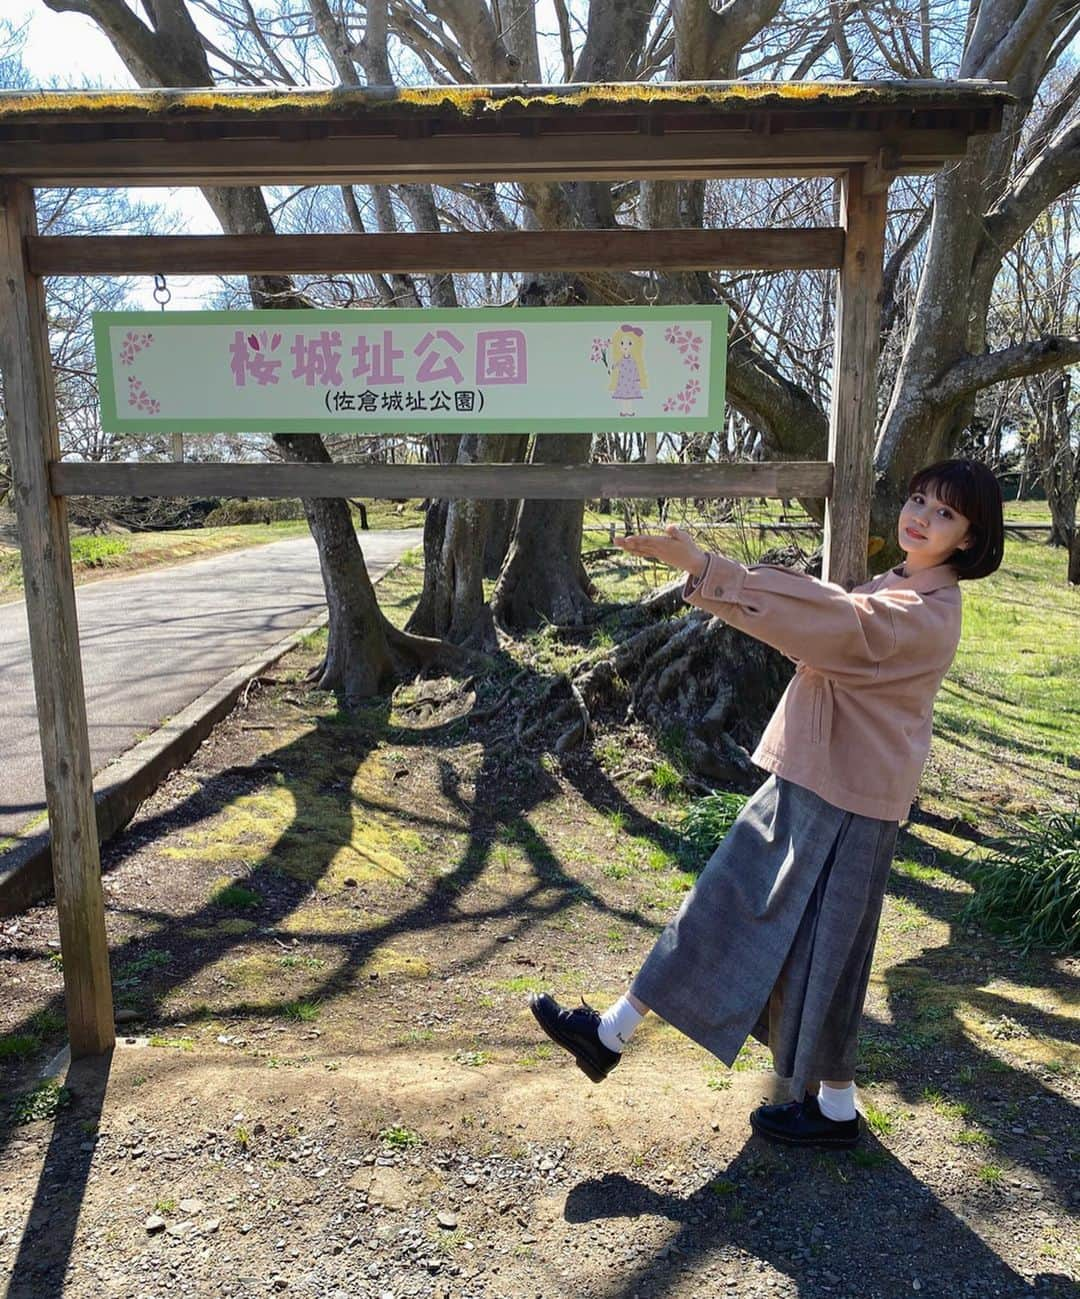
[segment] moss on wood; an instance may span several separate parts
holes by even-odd
[[[510,111],[575,110],[587,105],[598,108],[700,107],[737,110],[752,106],[784,108],[839,105],[961,107],[977,101],[1005,102],[1011,98],[1002,84],[974,81],[802,82],[722,82],[600,83],[560,86],[427,86],[245,91],[226,89],[79,91],[34,91],[0,93],[0,119],[95,119],[122,116],[211,116],[224,119],[266,115],[318,117],[383,113],[456,111],[463,116]]]

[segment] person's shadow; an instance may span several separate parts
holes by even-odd
[[[893,1299],[961,1299],[1076,1296],[1075,1282],[1063,1274],[1044,1272],[1029,1281],[1007,1264],[987,1243],[871,1135],[854,1151],[823,1152],[775,1147],[753,1136],[727,1166],[686,1194],[658,1190],[617,1172],[581,1182],[568,1193],[564,1215],[566,1227],[605,1219],[668,1218],[673,1227],[654,1248],[642,1248],[636,1261],[591,1294],[609,1299],[658,1298],[667,1294],[725,1294],[718,1270],[735,1262],[753,1278],[761,1262],[787,1277],[800,1296]],[[753,1294],[774,1294],[763,1274]],[[635,1244],[635,1224],[627,1223],[626,1245]],[[998,1231],[1010,1232],[1010,1217],[998,1222]],[[554,1247],[563,1258],[574,1250]],[[789,1287],[777,1287],[775,1294],[791,1293]]]

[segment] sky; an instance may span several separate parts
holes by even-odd
[[[35,83],[75,87],[90,84],[118,87],[133,87],[135,83],[112,46],[93,21],[78,14],[57,14],[46,8],[42,0],[3,0],[1,13],[17,27],[27,24],[23,60]],[[136,198],[157,202],[169,210],[181,213],[185,233],[220,233],[220,228],[198,190],[181,188],[169,190],[146,188],[133,192]],[[199,307],[218,282],[204,277],[182,277],[167,282],[172,296],[170,306],[178,308]],[[133,306],[157,309],[152,296],[153,280],[132,282]]]

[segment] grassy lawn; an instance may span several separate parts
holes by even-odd
[[[1065,551],[1030,541],[1009,539],[1002,568],[989,579],[964,584],[964,628],[958,654],[936,703],[934,747],[923,785],[923,804],[940,814],[965,817],[978,823],[996,819],[1000,812],[1033,811],[1046,806],[1075,806],[1080,760],[1080,590],[1064,584]]]

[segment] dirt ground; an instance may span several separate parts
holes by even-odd
[[[315,642],[283,661],[102,853],[120,1042],[108,1063],[53,1068],[54,1083],[29,1091],[64,1037],[56,910],[47,904],[0,925],[4,1094],[0,1132],[0,1273],[10,1276],[8,1298],[300,1295],[321,1299],[789,1296],[867,1299],[1074,1296],[1079,1275],[1077,1101],[1080,1090],[1078,962],[1017,953],[955,917],[969,893],[953,854],[961,845],[925,824],[903,835],[875,957],[858,1082],[869,1129],[860,1150],[834,1154],[779,1150],[749,1135],[749,1109],[782,1093],[763,1048],[748,1044],[732,1071],[651,1015],[608,1080],[596,1087],[539,1033],[526,1006],[532,988],[603,1007],[621,991],[705,860],[689,861],[677,829],[683,809],[647,778],[659,758],[646,736],[622,728],[561,762],[514,742],[515,702],[481,723],[467,721],[468,693],[423,706],[414,696],[350,717],[299,681],[320,650]]]

